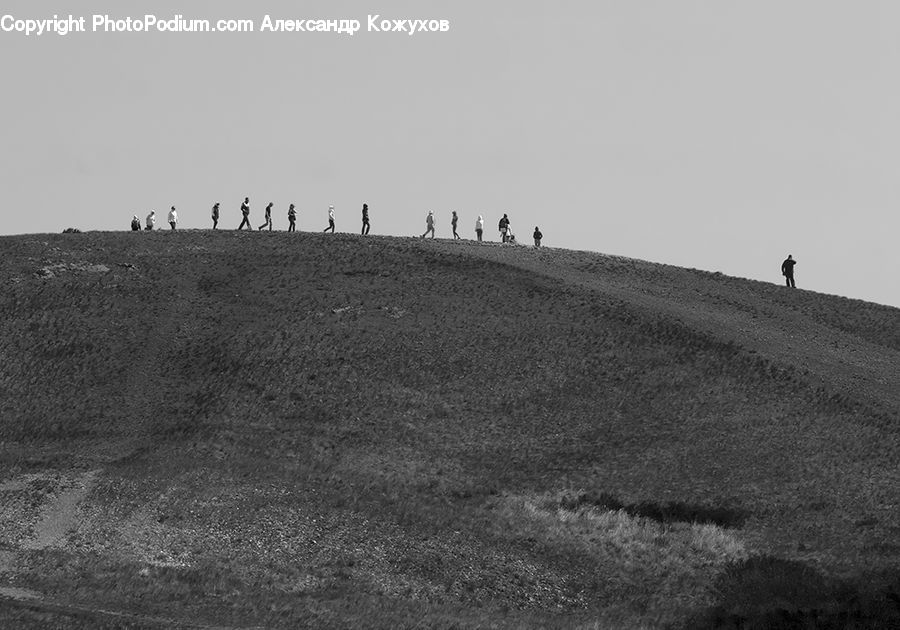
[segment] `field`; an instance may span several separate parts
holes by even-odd
[[[45,628],[298,628],[531,628],[900,627],[900,309],[781,286],[595,253],[482,243],[331,234],[188,231],[0,237],[0,579],[0,627]]]

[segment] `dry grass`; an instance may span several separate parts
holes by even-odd
[[[860,584],[898,565],[895,508],[900,502],[898,311],[891,309],[687,270],[578,252],[344,235],[186,232],[5,237],[0,299],[0,496],[3,500],[0,552],[15,554],[15,573],[0,576],[4,586],[27,588],[74,606],[221,625],[283,627],[655,627],[682,622],[718,605],[738,611],[765,603],[736,604],[727,589],[762,554]],[[89,470],[101,471],[61,549],[22,550],[59,486],[34,480],[75,478]],[[0,619],[28,624],[43,613],[0,605]],[[82,623],[58,607],[48,617]]]
[[[648,518],[632,516],[624,510],[611,510],[593,507],[582,507],[572,510],[559,507],[559,495],[532,498],[506,497],[500,503],[498,511],[520,535],[541,540],[549,546],[571,547],[572,552],[589,559],[597,586],[594,596],[607,603],[641,612],[651,611],[660,619],[677,619],[680,613],[713,603],[714,599],[710,586],[728,565],[747,558],[748,553],[744,543],[736,533],[711,524],[685,523],[660,523]]]

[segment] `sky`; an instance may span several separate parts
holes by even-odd
[[[789,252],[798,261],[794,275],[800,288],[900,306],[900,176],[900,4],[891,0],[611,0],[525,3],[510,0],[269,2],[210,1],[4,0],[0,13],[20,20],[83,15],[88,32],[39,36],[0,31],[1,137],[0,186],[4,204],[0,234],[129,229],[130,217],[177,206],[181,228],[209,228],[211,204],[221,202],[220,228],[237,228],[242,198],[251,197],[251,221],[259,226],[266,203],[274,202],[275,229],[286,229],[288,204],[297,204],[299,230],[324,230],[329,203],[335,205],[338,232],[359,232],[361,203],[370,207],[371,234],[422,235],[427,211],[435,211],[438,237],[450,237],[450,212],[459,212],[461,236],[473,239],[476,215],[484,215],[489,240],[498,240],[497,221],[506,212],[520,241],[529,242],[534,226],[540,226],[546,246],[595,251],[781,283],[780,264]],[[252,19],[254,33],[92,32],[94,14],[123,18]],[[276,19],[357,19],[363,24],[359,33],[259,31],[266,14]],[[448,20],[447,32],[367,32],[367,18]]]

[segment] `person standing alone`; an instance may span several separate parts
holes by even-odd
[[[782,264],[781,269],[782,273],[785,278],[786,286],[793,288],[795,288],[795,284],[793,272],[794,266],[797,262],[791,257],[793,256],[789,254],[786,260]]]
[[[290,204],[288,212],[289,227],[287,231],[292,232],[296,231],[296,226],[295,228],[296,220],[296,212],[294,204]]]
[[[328,211],[328,219],[329,223],[328,227],[322,232],[326,232],[330,231],[333,234],[335,230],[335,215],[334,206],[330,204]]]
[[[217,227],[219,216],[219,205],[220,205],[217,201],[212,208],[211,216],[213,223],[213,230],[217,229]]]
[[[244,201],[241,205],[241,210],[243,218],[238,230],[240,230],[246,225],[248,229],[252,231],[252,227],[250,223],[249,218],[250,210],[249,197],[245,197]]]
[[[155,224],[155,211],[151,211],[146,218],[146,224],[145,231],[153,231]]]
[[[534,242],[534,246],[537,248],[541,246],[542,234],[537,225],[533,234]]]
[[[271,214],[272,210],[273,202],[270,202],[266,207],[264,217],[265,221],[264,224],[259,227],[258,230],[261,231],[267,226],[268,226],[270,232],[272,229],[272,219]]]
[[[362,207],[362,228],[361,235],[368,235],[370,227],[368,206],[365,202]]]
[[[457,232],[458,216],[456,211],[452,211],[451,223],[454,240],[461,239]]]
[[[476,227],[475,229],[477,237],[478,242],[482,242],[484,223],[483,215],[479,215],[476,221]]]
[[[176,210],[174,206],[172,206],[168,214],[168,221],[173,231],[176,230],[177,218],[177,214]]]

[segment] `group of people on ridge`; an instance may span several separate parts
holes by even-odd
[[[796,262],[790,253],[781,266],[781,272],[785,279],[786,287],[795,288],[794,269]],[[498,224],[502,243],[516,243],[508,215],[504,213]],[[246,196],[241,205],[242,221],[237,229],[242,230],[245,226],[252,231],[250,220],[250,199]],[[272,209],[275,203],[271,202],[264,208],[264,223],[258,227],[259,232],[268,227],[269,231],[273,230]],[[426,230],[421,239],[429,235],[435,239],[435,219],[433,210],[426,214]],[[367,235],[370,229],[369,208],[365,202],[362,207],[362,235]],[[289,224],[288,232],[296,232],[296,209],[293,203],[289,205],[287,215]],[[335,207],[329,204],[328,213],[328,225],[323,232],[335,233]],[[484,221],[483,215],[478,215],[475,224],[477,242],[483,241]],[[451,226],[454,240],[462,239],[457,231],[459,218],[455,209],[451,216]],[[167,217],[171,230],[176,230],[178,219],[176,208],[172,206]],[[213,205],[211,216],[214,230],[218,228],[220,202]],[[155,228],[155,211],[151,211],[146,217],[144,230],[149,231]],[[534,247],[541,247],[542,233],[537,225],[533,233]],[[131,222],[131,231],[141,231],[141,223],[137,215],[134,215]]]
[[[177,220],[178,222],[176,207],[172,206],[168,214],[168,221],[172,230],[176,230]],[[149,231],[154,229],[156,220],[155,211],[152,211],[147,215],[144,230]],[[133,215],[131,226],[132,231],[141,231],[141,223],[137,215]]]
[[[508,215],[504,214],[500,220],[498,226],[502,243],[516,243],[515,237],[512,232]],[[421,238],[425,238],[429,233],[433,239],[435,236],[435,220],[433,211],[429,211],[426,217],[426,229]],[[484,220],[482,215],[478,215],[475,225],[476,237],[479,242],[483,241]],[[458,216],[456,211],[452,211],[451,224],[454,240],[461,238],[457,232],[458,220]],[[534,244],[535,247],[540,247],[542,236],[539,227],[536,226],[533,234]]]
[[[512,232],[508,215],[504,214],[498,225],[502,243],[516,243],[515,237]],[[246,196],[240,207],[242,220],[237,229],[242,231],[245,226],[252,231],[250,220],[250,199]],[[273,230],[272,209],[275,203],[271,202],[264,209],[264,223],[256,228],[260,231],[268,227],[269,231]],[[362,235],[367,235],[370,230],[370,224],[368,204],[364,203],[362,207]],[[435,220],[433,211],[429,211],[426,217],[426,232],[422,235],[422,239],[430,233],[433,239],[435,235]],[[293,203],[289,207],[287,215],[289,224],[287,232],[296,232],[296,209]],[[335,208],[331,204],[328,209],[328,225],[323,232],[335,232]],[[220,216],[220,203],[216,201],[211,210],[212,229],[217,229]],[[483,241],[484,221],[483,215],[479,215],[475,224],[476,237],[479,242]],[[456,211],[452,211],[451,222],[454,241],[461,238],[457,231],[459,218]],[[147,215],[144,230],[154,230],[156,221],[154,210]],[[168,221],[172,230],[176,230],[177,220],[176,208],[172,206],[168,216]],[[533,236],[535,248],[541,246],[542,234],[536,225]],[[132,231],[141,231],[141,223],[137,215],[134,215],[131,224]]]

